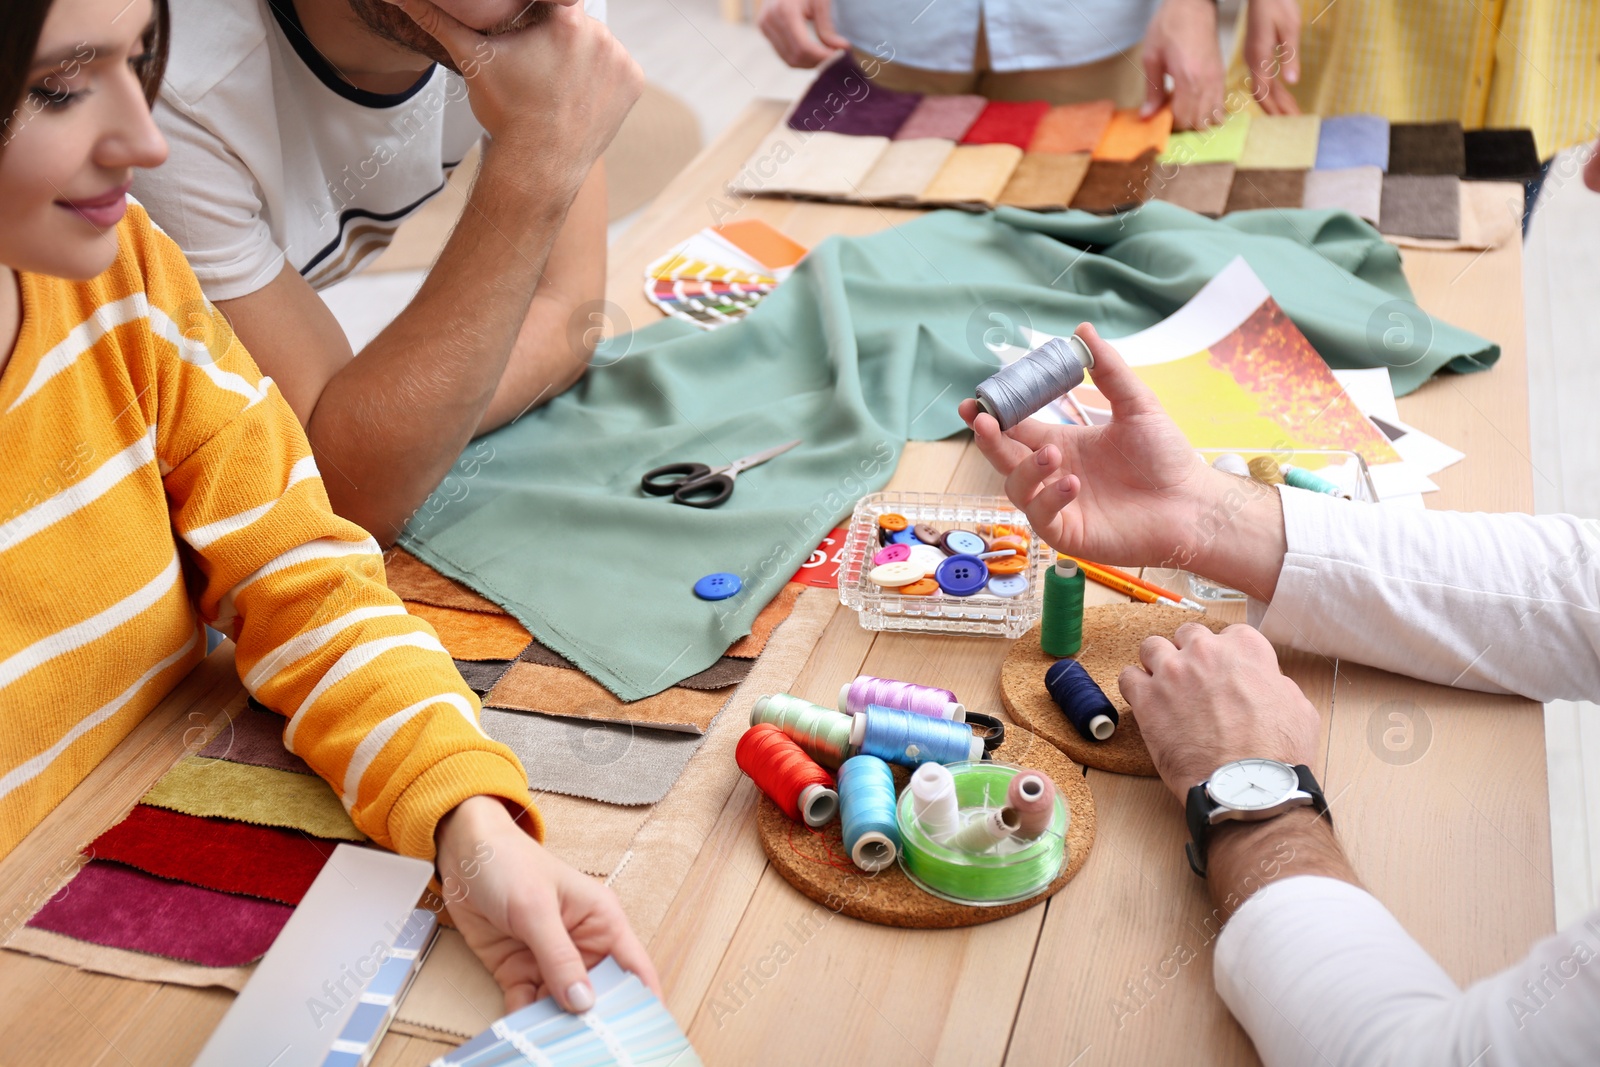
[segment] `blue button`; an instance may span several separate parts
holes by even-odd
[[[901,530],[902,531],[892,532],[887,539],[887,544],[897,544],[914,545],[920,543],[911,529]]]
[[[727,599],[739,593],[742,587],[742,582],[738,576],[732,573],[720,572],[704,576],[694,584],[694,593],[703,600],[716,601]]]
[[[995,575],[990,578],[987,587],[988,592],[997,596],[1009,598],[1018,596],[1026,592],[1029,582],[1026,574]]]
[[[985,562],[971,555],[955,555],[947,558],[937,568],[934,576],[943,591],[954,596],[970,596],[984,589],[989,580],[989,572]]]
[[[947,532],[942,539],[942,547],[952,556],[961,554],[974,555],[987,551],[989,545],[982,537],[971,531],[956,529]]]

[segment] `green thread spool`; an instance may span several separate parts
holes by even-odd
[[[1082,647],[1083,619],[1086,577],[1071,559],[1058,559],[1045,576],[1041,625],[1041,648],[1046,654],[1055,658],[1075,656]]]
[[[751,712],[751,726],[769,722],[794,740],[817,762],[836,771],[851,754],[850,735],[853,721],[851,716],[820,706],[786,693],[758,697]]]
[[[895,808],[902,842],[899,864],[915,885],[933,895],[960,904],[991,906],[1029,899],[1049,885],[1059,874],[1066,860],[1065,840],[1071,814],[1058,792],[1048,827],[1035,839],[1010,838],[997,844],[992,852],[968,853],[935,842],[923,830],[913,810],[913,791],[904,789]],[[988,762],[968,762],[949,765],[963,822],[983,817],[1006,806],[1011,781],[1025,770],[1014,765]]]
[[[1292,487],[1340,497],[1345,495],[1336,484],[1307,470],[1293,466],[1285,465],[1282,469],[1284,480]]]

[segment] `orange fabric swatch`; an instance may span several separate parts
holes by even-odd
[[[676,686],[638,701],[624,703],[598,683],[578,671],[521,662],[514,664],[484,699],[484,704],[489,707],[703,734],[732,693],[727,690],[693,690]]]
[[[390,589],[404,601],[492,614],[506,614],[501,607],[461,584],[446,577],[403,549],[395,548],[386,554],[384,560],[387,583]]]
[[[1159,153],[1164,150],[1172,129],[1172,115],[1169,108],[1163,108],[1148,119],[1140,120],[1138,108],[1117,110],[1093,152],[1094,159],[1102,161],[1131,162],[1147,151]]]
[[[515,659],[532,640],[531,634],[513,617],[437,606],[407,601],[405,606],[410,615],[429,623],[452,658],[467,661]]]
[[[1036,129],[1027,151],[1033,153],[1087,153],[1095,150],[1112,119],[1115,108],[1111,100],[1101,100],[1082,103],[1053,106]]]

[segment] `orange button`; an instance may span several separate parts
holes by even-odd
[[[1008,548],[1014,549],[1021,555],[1026,555],[1030,547],[1029,540],[1024,536],[1014,533],[996,537],[990,544],[990,551],[996,551]]]
[[[1030,561],[1026,555],[1020,553],[1014,556],[994,558],[985,561],[991,574],[1000,575],[1014,575],[1023,573],[1030,567]]]
[[[904,531],[910,524],[905,516],[895,513],[886,513],[879,516],[878,525],[881,529],[893,532]]]
[[[939,591],[939,583],[931,578],[924,578],[900,587],[895,591],[902,595],[925,596],[931,595]]]

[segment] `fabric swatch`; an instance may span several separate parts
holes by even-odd
[[[339,842],[313,838],[291,830],[196,817],[140,803],[120,822],[94,840],[85,852],[91,859],[114,861],[160,877],[226,893],[242,894],[292,905],[298,904]]]
[[[283,745],[282,736],[287,719],[250,699],[245,709],[223,728],[196,755],[200,757],[271,768],[306,775],[314,775],[312,769],[298,756],[288,751]]]
[[[511,660],[464,661],[454,660],[458,672],[469,687],[480,697],[491,689],[511,665]],[[535,647],[538,643],[533,641],[528,647]]]
[[[500,606],[478,594],[466,586],[445,577],[403,549],[393,548],[385,556],[385,570],[388,588],[404,601],[469,611],[477,611],[492,614],[507,614]]]
[[[864,201],[908,202],[915,200],[929,184],[955,148],[954,140],[934,138],[918,138],[909,140],[893,140],[861,182],[857,195]]]
[[[1460,237],[1460,180],[1452,175],[1408,175],[1391,173],[1383,179],[1379,228],[1382,233],[1413,237],[1452,240]]]
[[[1256,210],[1301,208],[1303,202],[1307,171],[1303,169],[1281,170],[1245,170],[1241,168],[1236,171],[1230,190],[1225,213]]]
[[[622,864],[635,835],[652,810],[649,806],[623,806],[580,797],[547,792],[537,798],[537,805],[545,825],[544,847],[579,870],[604,879]]]
[[[408,602],[404,604],[411,615],[426,622],[433,628],[441,643],[453,659],[469,661],[514,659],[532,639],[527,630],[511,615],[500,615]]]
[[[932,95],[924,96],[894,136],[895,141],[928,138],[961,141],[990,102],[981,96],[964,94],[944,96]]]
[[[921,195],[920,202],[969,206],[994,207],[1022,156],[1022,150],[1011,144],[963,144],[956,147],[933,180]]]
[[[1317,115],[1259,115],[1251,120],[1243,151],[1236,165],[1241,169],[1264,170],[1305,170],[1313,167],[1318,154],[1320,119]]]
[[[1465,177],[1470,180],[1487,181],[1528,181],[1537,177],[1540,170],[1540,163],[1532,131],[1528,129],[1481,129],[1468,131],[1464,133]]]
[[[879,136],[860,136],[824,132],[807,135],[799,158],[805,162],[798,174],[791,173],[786,190],[794,194],[824,198],[855,198],[862,182],[888,147],[889,139]]]
[[[1465,145],[1463,132],[1459,121],[1430,123],[1391,123],[1388,173],[1399,175],[1462,175],[1465,171]]]
[[[1027,148],[1027,152],[1068,154],[1091,153],[1096,148],[1110,123],[1115,109],[1114,103],[1108,99],[1083,103],[1052,106],[1040,122]]]
[[[729,657],[754,659],[762,653],[772,633],[792,613],[798,597],[806,587],[801,583],[790,580],[758,614],[752,622],[751,632],[729,647],[724,654]]]
[[[1172,115],[1169,108],[1164,107],[1146,120],[1139,118],[1139,108],[1120,109],[1116,111],[1093,152],[1094,161],[1134,162],[1147,152],[1159,154],[1166,149],[1172,130]]]
[[[1314,169],[1332,170],[1371,166],[1386,170],[1389,162],[1390,125],[1386,117],[1370,114],[1352,114],[1322,118]]]
[[[892,136],[906,120],[921,100],[921,95],[887,89],[870,82],[849,53],[845,52],[834,62],[821,71],[789,115],[788,125],[795,130],[861,136]]]
[[[481,721],[487,735],[511,748],[526,768],[531,790],[562,793],[620,805],[632,806],[654,804],[666,795],[704,739],[702,734],[578,720],[485,707]]]
[[[1380,217],[1383,181],[1383,172],[1377,166],[1359,166],[1339,169],[1313,170],[1306,175],[1302,207],[1310,209],[1343,209],[1377,226]]]
[[[1090,164],[1089,153],[1064,154],[1029,152],[1024,155],[999,198],[999,203],[1032,210],[1063,210],[1068,207],[1083,181]]]
[[[1522,239],[1521,222],[1526,205],[1524,188],[1519,184],[1500,182],[1460,181],[1458,186],[1460,195],[1460,224],[1458,237],[1441,239],[1418,237],[1402,234],[1389,234],[1385,239],[1399,247],[1447,250],[1484,250]]]
[[[701,690],[712,690],[738,684],[750,673],[754,660],[724,656],[706,669],[678,682],[676,686]],[[519,663],[578,671],[577,665],[535,640],[518,657]],[[511,664],[497,664],[498,669],[494,677],[496,683]]]
[[[59,962],[82,970],[140,981],[158,983],[162,982],[198,988],[218,987],[241,991],[254,972],[254,964],[237,967],[206,967],[150,954],[94,944],[40,928],[25,926],[13,931],[3,948]]]
[[[92,860],[29,921],[28,925],[100,945],[142,952],[212,967],[237,967],[263,956],[294,910],[291,906],[162,879],[119,864]]]
[[[634,725],[698,734],[704,732],[728,698],[725,692],[674,687],[634,702],[623,703],[603,687],[581,672],[529,663],[515,663],[484,700],[484,705],[500,709],[542,713],[548,715]]]
[[[1108,214],[1136,206],[1146,201],[1150,194],[1149,185],[1155,157],[1155,151],[1146,151],[1144,155],[1132,162],[1117,162],[1098,159],[1092,160],[1081,185],[1071,204],[1074,209],[1100,214]]]
[[[202,817],[225,818],[265,826],[288,827],[321,838],[356,841],[365,840],[365,835],[356,829],[332,788],[318,777],[287,773],[279,770],[192,756],[181,760],[141,799],[141,803]]]
[[[1181,165],[1208,163],[1236,163],[1242,155],[1252,120],[1250,112],[1241,110],[1231,113],[1221,124],[1199,131],[1180,131],[1172,133],[1158,158],[1160,162]]]
[[[753,195],[785,193],[791,179],[800,177],[809,161],[809,156],[803,155],[803,146],[808,135],[792,129],[783,121],[779,121],[763,138],[728,184],[731,191]]]
[[[990,100],[960,142],[965,145],[985,145],[996,144],[1011,145],[1021,150],[1027,147],[1051,106],[1045,101],[1010,101]]]
[[[1236,169],[1232,163],[1199,163],[1187,165],[1158,164],[1151,182],[1154,198],[1168,202],[1199,214],[1214,218],[1224,213]]]

